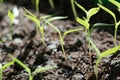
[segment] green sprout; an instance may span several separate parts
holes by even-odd
[[[41,34],[42,36],[42,42],[45,47],[44,34],[44,26],[41,26],[40,24],[40,20],[36,17],[38,16],[36,16],[26,9],[24,7],[25,11],[29,14],[24,14],[25,16],[31,20],[36,23],[36,31],[38,36],[40,31]]]
[[[45,20],[48,25],[49,23],[50,27],[51,27],[58,32],[60,40],[60,44],[62,49],[64,59],[65,57],[66,59],[66,53],[64,47],[64,39],[66,35],[71,33],[74,32],[78,31],[83,30],[82,28],[72,29],[67,31],[62,34],[58,28],[51,23],[50,24],[51,19],[53,21],[54,18],[55,20],[58,19],[63,19],[67,17],[53,17],[47,20]]]
[[[105,7],[99,4],[98,5],[99,7],[111,15],[114,19],[115,28],[114,37],[114,45],[117,46],[116,39],[118,26],[120,25],[120,21],[117,22],[117,20],[116,16],[112,11]]]
[[[72,11],[76,20],[77,17],[77,13],[75,7],[75,0],[71,0],[71,3]]]
[[[120,45],[107,50],[101,53],[100,51],[92,41],[91,39],[90,42],[92,46],[96,52],[97,56],[96,66],[95,67],[95,71],[96,79],[98,79],[98,68],[97,70],[98,66],[98,65],[103,57],[106,57],[115,53],[119,50],[120,50]]]
[[[55,7],[53,0],[49,0],[49,3],[52,9],[56,8]]]
[[[30,68],[18,59],[11,55],[9,55],[14,61],[27,71],[29,76],[29,80],[33,80],[34,76],[38,73],[46,71],[57,67],[56,65],[50,66],[41,67],[37,68],[32,72]]]
[[[86,41],[88,42],[88,46],[89,52],[90,54],[90,23],[89,22],[91,17],[96,14],[99,10],[99,7],[92,8],[89,10],[88,11],[82,6],[76,2],[75,3],[86,15],[86,19],[84,16],[83,19],[82,19],[78,17],[76,18],[77,22],[84,26],[86,30]],[[90,56],[91,58],[91,53]]]
[[[10,40],[12,40],[12,31],[13,33],[12,26],[13,22],[15,18],[13,14],[9,9],[8,11],[8,16],[10,20]]]
[[[15,61],[13,60],[9,62],[2,66],[2,64],[0,64],[0,80],[2,80],[2,76],[3,70],[14,64]]]
[[[24,14],[25,16],[31,20],[36,23],[36,29],[38,36],[40,31],[42,38],[42,42],[45,47],[45,43],[44,32],[44,27],[46,24],[46,22],[42,24],[40,22],[45,19],[50,23],[51,21],[63,18],[64,17],[61,17],[57,18],[59,17],[55,18],[56,17],[51,18],[51,15],[43,16],[38,19],[37,16],[36,16],[26,9],[24,7],[25,11],[29,14]]]

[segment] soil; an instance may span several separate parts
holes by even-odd
[[[63,56],[63,55],[59,41],[59,36],[57,32],[48,25],[45,26],[45,45],[44,47],[41,41],[41,37],[40,37],[36,34],[35,23],[22,15],[26,12],[20,7],[18,8],[19,12],[19,16],[16,19],[20,22],[14,22],[13,27],[13,32],[12,36],[13,38],[14,39],[10,40],[10,33],[9,28],[10,30],[9,23],[9,19],[7,15],[7,12],[8,8],[14,9],[15,5],[6,4],[0,4],[0,39],[2,40],[6,40],[2,43],[0,43],[0,61],[2,65],[6,64],[8,62],[12,60],[9,56],[8,58],[8,54],[11,54],[18,59],[27,65],[32,71],[39,66],[52,65],[57,65],[57,68],[52,69],[38,74],[34,77],[34,80],[96,80],[95,73],[94,74],[95,62],[97,58],[94,50],[91,51],[91,60],[86,47],[86,36],[85,31],[81,31],[72,33],[66,36],[65,38],[64,45],[66,53],[67,55],[65,60]],[[98,67],[99,72],[98,75],[98,80],[120,80],[120,54],[119,50],[115,55],[103,58]],[[114,47],[113,40],[114,27],[109,27],[105,28],[101,27],[102,28],[96,28],[92,33],[91,37],[94,41],[94,42],[100,50],[101,52],[111,48]],[[11,66],[3,71],[3,80],[28,80],[28,75],[26,71],[20,66],[16,63],[15,64]],[[59,28],[59,29],[62,33],[70,29],[81,27],[79,24],[73,21],[69,20],[56,20],[52,22],[52,24]],[[120,44],[120,30],[118,30],[117,41],[118,44]],[[41,14],[43,13],[38,14],[34,13],[38,16],[42,16],[47,14]]]

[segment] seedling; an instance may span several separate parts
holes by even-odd
[[[71,0],[71,3],[72,11],[76,20],[77,17],[77,13],[75,7],[75,0]]]
[[[8,11],[8,16],[10,20],[10,40],[12,40],[12,31],[13,33],[12,26],[13,22],[15,18],[13,14],[9,9]]]
[[[117,20],[116,16],[112,11],[105,7],[99,4],[98,5],[99,7],[111,15],[114,19],[115,28],[114,37],[114,45],[117,46],[116,39],[118,26],[120,25],[120,21],[117,22]]]
[[[90,42],[92,46],[96,52],[97,56],[96,66],[95,67],[95,71],[96,79],[98,80],[98,68],[97,70],[98,66],[98,65],[103,57],[106,57],[115,53],[119,50],[120,50],[120,45],[107,50],[101,53],[100,51],[92,41],[90,39]]]
[[[0,80],[2,80],[2,76],[3,70],[14,64],[15,61],[13,60],[9,62],[2,66],[2,64],[0,64]]]
[[[44,41],[44,26],[42,26],[40,25],[40,20],[37,18],[37,16],[36,16],[26,9],[24,8],[26,12],[29,14],[24,14],[25,16],[34,22],[36,23],[36,31],[38,36],[39,35],[39,32],[41,33],[42,36],[42,42],[45,47],[45,41]],[[39,31],[40,30],[40,31]]]
[[[56,31],[58,32],[60,40],[60,44],[64,55],[63,55],[65,59],[66,57],[66,55],[64,47],[64,39],[67,34],[78,31],[82,30],[84,29],[80,28],[69,30],[65,32],[62,34],[58,28],[49,22],[50,21],[53,19],[63,19],[67,17],[54,17],[52,18],[51,18],[47,20],[45,20],[48,25],[49,23],[50,27],[51,27]]]
[[[51,22],[51,21],[63,18],[64,17],[61,17],[57,18],[59,17],[55,18],[56,17],[51,18],[51,15],[43,16],[38,19],[37,16],[36,16],[26,9],[24,7],[25,11],[29,14],[24,14],[24,15],[34,22],[36,23],[36,29],[38,36],[40,31],[42,38],[42,42],[45,47],[45,42],[44,38],[45,40],[44,35],[44,27],[46,24],[46,22],[42,24],[40,22],[43,20],[47,20],[49,22]],[[48,18],[49,19],[47,19],[47,18]]]
[[[41,67],[37,68],[32,72],[31,69],[18,59],[11,55],[9,55],[15,62],[27,71],[29,76],[29,80],[33,80],[34,76],[38,73],[46,71],[57,67],[56,65],[50,66]]]
[[[81,24],[85,27],[86,31],[86,40],[88,43],[88,47],[90,56],[91,58],[90,49],[90,23],[89,22],[91,17],[96,14],[99,10],[99,7],[92,8],[89,10],[88,11],[82,6],[76,2],[75,3],[86,15],[86,19],[84,16],[83,19],[82,19],[78,17],[76,18],[77,22]]]

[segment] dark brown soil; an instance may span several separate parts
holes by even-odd
[[[8,7],[12,9],[16,6],[6,5],[0,4],[0,16],[1,14],[0,18],[0,39],[2,40],[6,40],[5,42],[1,43],[0,44],[0,61],[2,65],[3,65],[10,61],[12,59],[8,57],[8,54],[11,54],[18,59],[24,63],[29,66],[32,71],[37,67],[40,66],[51,65],[56,64],[57,66],[58,67],[38,74],[34,77],[34,80],[96,80],[94,72],[95,64],[96,58],[97,60],[96,54],[94,50],[91,51],[92,58],[90,59],[88,52],[86,49],[86,36],[85,31],[81,31],[72,33],[66,36],[65,39],[65,43],[64,45],[67,56],[67,57],[66,61],[63,56],[63,55],[59,41],[59,36],[57,32],[48,25],[45,26],[45,46],[42,45],[41,38],[36,35],[35,25],[32,21],[22,15],[25,13],[23,9],[19,7],[18,9],[20,13],[18,17],[15,19],[19,20],[19,23],[17,24],[14,23],[13,28],[13,32],[12,37],[13,35],[13,40],[10,40],[9,27],[9,20],[7,14]],[[99,76],[98,80],[120,80],[120,52],[117,52],[115,55],[106,57],[107,58],[103,58],[99,65],[99,69],[98,67],[99,72],[98,76]],[[114,28],[110,27],[105,28],[101,27],[103,28],[98,28],[94,29],[94,30],[91,37],[94,41],[94,42],[100,50],[101,52],[113,47],[114,47],[113,40],[113,38]],[[28,80],[28,75],[26,71],[20,66],[16,63],[15,64],[11,66],[3,71],[3,80]],[[55,26],[59,28],[61,32],[64,32],[70,29],[81,27],[83,27],[73,21],[67,20],[57,20],[52,22]],[[120,36],[118,31],[117,39],[117,43],[120,44]],[[42,16],[46,14],[38,14]]]

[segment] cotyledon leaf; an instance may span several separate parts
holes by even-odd
[[[78,16],[77,18],[77,22],[84,26],[88,31],[89,29],[90,24],[82,19],[81,20]]]
[[[87,20],[89,21],[91,17],[97,13],[100,9],[101,8],[97,7],[95,8],[91,8],[87,13]]]
[[[114,47],[105,51],[100,54],[101,57],[105,57],[109,55],[111,55],[118,51],[119,49],[120,51],[120,45],[116,47]]]

